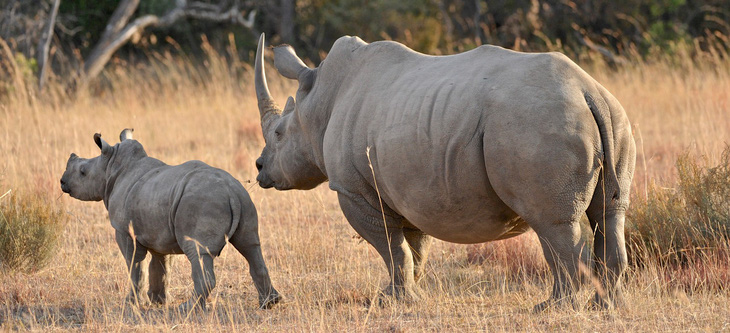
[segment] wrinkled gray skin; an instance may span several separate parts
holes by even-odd
[[[537,233],[555,280],[549,299],[535,307],[536,312],[556,304],[572,304],[581,279],[579,272],[584,248],[578,222],[586,212],[594,232],[594,271],[603,284],[595,296],[593,306],[610,307],[621,301],[620,280],[627,263],[624,236],[624,221],[635,164],[635,147],[628,118],[616,98],[568,58],[559,53],[520,53],[493,46],[482,46],[468,52],[447,56],[428,56],[413,51],[396,42],[385,41],[368,44],[356,37],[338,38],[324,62],[316,69],[307,68],[289,45],[274,48],[275,66],[281,75],[299,82],[296,101],[290,97],[282,111],[276,107],[268,90],[263,69],[262,35],[257,53],[255,73],[256,88],[266,145],[257,163],[259,185],[279,189],[310,189],[329,179],[329,187],[338,193],[339,203],[350,225],[380,253],[390,273],[391,283],[384,293],[400,298],[418,298],[417,280],[422,276],[431,237],[455,243],[477,243],[513,237],[531,228]],[[380,208],[379,194],[384,207],[385,223]]]
[[[262,308],[269,308],[281,299],[272,285],[262,254],[259,242],[257,212],[248,194],[240,183],[225,171],[211,167],[199,161],[190,161],[173,167],[148,156],[140,143],[131,138],[131,130],[125,129],[120,136],[121,142],[111,147],[97,133],[93,137],[101,152],[100,156],[86,160],[72,153],[60,182],[62,190],[77,199],[85,201],[104,201],[112,225],[116,231],[116,240],[130,270],[132,286],[127,301],[137,304],[140,300],[141,261],[150,253],[148,297],[154,303],[166,303],[170,254],[185,254],[191,263],[194,292],[192,298],[179,307],[183,312],[197,307],[205,309],[205,300],[216,284],[213,259],[218,256],[228,240],[248,261],[251,274],[259,295],[259,303]]]

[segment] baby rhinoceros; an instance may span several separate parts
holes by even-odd
[[[132,130],[126,128],[120,135],[121,142],[111,147],[98,133],[94,135],[94,140],[101,150],[101,156],[85,160],[72,153],[60,182],[62,191],[77,199],[85,201],[103,201],[108,211],[110,221],[116,232],[116,241],[126,261],[131,277],[132,286],[127,301],[138,303],[141,274],[141,261],[150,253],[148,296],[151,302],[162,304],[166,299],[166,286],[169,267],[168,254],[185,254],[191,263],[194,292],[192,298],[179,307],[184,311],[198,307],[204,310],[207,297],[216,284],[213,259],[218,256],[228,240],[247,259],[262,308],[269,308],[282,299],[272,285],[262,254],[259,241],[257,212],[248,194],[240,183],[228,173],[199,161],[191,161],[175,166],[168,165],[157,159],[148,156],[140,143],[132,139]]]

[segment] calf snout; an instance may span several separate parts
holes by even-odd
[[[62,191],[65,193],[69,193],[70,191],[66,182],[63,178],[60,181]]]

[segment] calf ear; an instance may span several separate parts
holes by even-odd
[[[120,141],[130,140],[133,139],[132,131],[133,133],[134,129],[132,128],[125,128],[120,134]]]
[[[111,150],[111,146],[105,141],[101,138],[101,134],[95,132],[94,136],[94,140],[97,145],[101,150],[102,155],[103,154],[108,154]]]
[[[314,78],[314,70],[308,68],[296,54],[293,48],[287,44],[283,46],[274,47],[275,66],[281,75],[290,79],[296,79],[299,81],[301,89],[308,90],[311,88]]]

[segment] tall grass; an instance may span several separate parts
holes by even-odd
[[[728,291],[699,283],[690,293],[669,283],[671,279],[687,273],[649,256],[642,267],[633,268],[626,281],[627,306],[610,316],[588,311],[561,310],[536,316],[525,311],[546,298],[551,281],[533,233],[486,245],[466,246],[435,241],[423,281],[424,301],[367,308],[364,303],[387,283],[388,275],[380,257],[370,245],[358,238],[340,211],[335,193],[322,186],[310,191],[278,192],[257,187],[254,162],[263,146],[250,67],[204,46],[208,58],[200,63],[172,53],[152,54],[149,64],[113,62],[95,87],[71,100],[65,96],[61,78],[52,78],[48,94],[39,95],[31,87],[21,91],[8,86],[0,91],[0,184],[9,188],[39,192],[44,199],[62,204],[69,222],[64,226],[48,267],[34,274],[0,275],[0,328],[5,329],[120,331],[132,330],[237,331],[295,330],[300,331],[385,331],[437,330],[544,331],[650,330],[659,327],[669,330],[720,330],[729,324]],[[185,319],[168,317],[167,307],[131,309],[122,303],[127,290],[126,270],[102,203],[81,202],[62,195],[58,183],[71,151],[88,158],[100,154],[91,136],[98,131],[113,144],[121,128],[135,127],[135,136],[152,156],[174,165],[194,158],[226,170],[245,184],[258,210],[262,248],[274,284],[286,300],[269,311],[257,310],[256,294],[244,259],[228,246],[216,261],[217,286],[210,298],[210,313]],[[705,155],[710,166],[720,164],[725,141],[730,141],[730,70],[730,60],[715,58],[716,66],[686,63],[682,68],[669,61],[631,65],[614,71],[599,65],[587,69],[621,101],[633,124],[639,152],[631,215],[656,188],[676,188],[680,178],[674,161],[690,147],[694,155]],[[179,258],[172,263],[169,301],[173,307],[190,297],[190,263]],[[267,73],[273,96],[281,104],[296,90],[296,82],[282,79],[275,71]],[[707,270],[708,281],[721,272],[719,266],[699,259],[692,262],[695,268]],[[11,57],[4,57],[1,67],[11,85],[18,80],[10,69],[18,66]],[[591,290],[586,288],[578,297],[587,302]]]
[[[15,194],[8,191],[0,200],[0,270],[7,272],[17,271],[24,272],[35,272],[44,267],[54,256],[58,239],[60,232],[66,221],[66,216],[59,206],[38,195]]]
[[[726,148],[722,154],[718,165],[709,167],[684,153],[677,158],[678,183],[676,188],[664,188],[653,184],[649,186],[648,198],[641,198],[635,201],[628,217],[628,228],[627,232],[632,262],[638,265],[646,265],[648,261],[666,268],[665,275],[678,286],[690,289],[701,287],[726,288],[730,283],[730,148]]]

